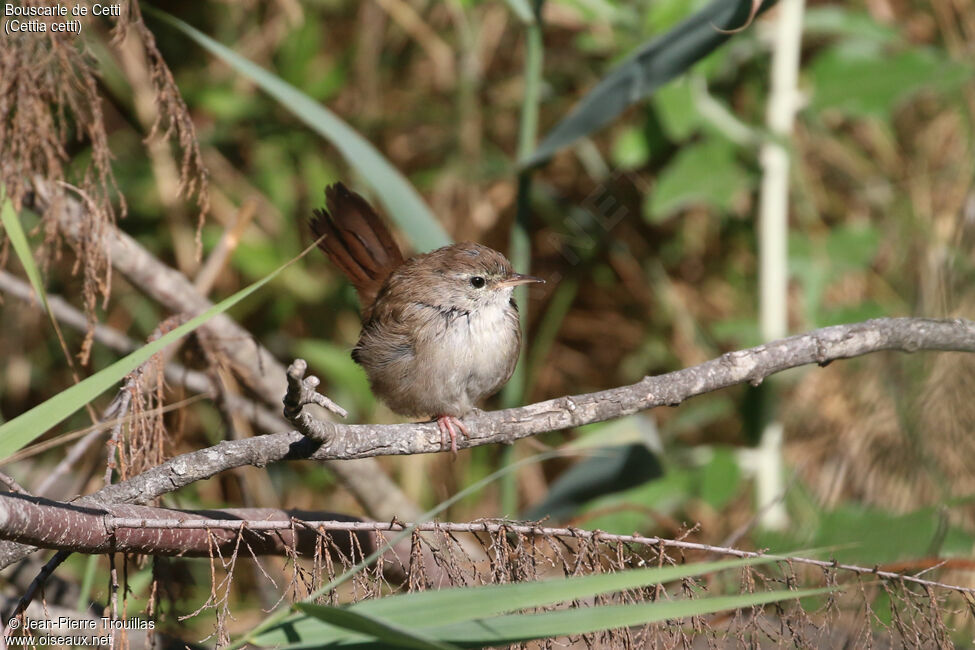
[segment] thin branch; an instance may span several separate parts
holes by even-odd
[[[102,243],[113,267],[128,278],[139,289],[174,313],[196,314],[204,312],[213,305],[198,292],[191,281],[178,271],[162,263],[134,239],[118,229],[108,229]],[[269,352],[256,342],[249,332],[224,313],[212,318],[203,328],[211,333],[215,341],[219,342],[221,351],[248,385],[267,402],[273,403],[279,400],[285,389],[284,369]],[[54,188],[41,179],[36,179],[35,186],[37,199],[42,208],[55,203],[62,208],[56,216],[62,233],[73,245],[82,238],[82,227],[87,216],[84,205],[68,196],[57,196]]]
[[[347,411],[316,390],[321,381],[315,376],[304,377],[308,365],[303,359],[297,359],[289,367],[287,373],[288,389],[284,398],[284,415],[302,434],[322,442],[323,438],[315,437],[318,430],[312,417],[303,411],[304,406],[314,404],[342,417],[347,417]]]
[[[882,318],[855,324],[833,326],[786,338],[748,349],[729,353],[696,366],[654,377],[647,377],[634,384],[593,393],[558,398],[518,408],[489,412],[479,412],[463,419],[471,435],[457,442],[460,448],[500,443],[508,444],[525,437],[616,418],[663,405],[675,406],[692,397],[742,383],[758,385],[767,377],[791,368],[814,363],[824,366],[834,360],[854,357],[882,350],[918,351],[930,350],[975,352],[975,322],[962,319],[942,320],[919,318]],[[441,452],[440,433],[435,423],[403,425],[349,425],[305,418],[304,428],[312,439],[326,442],[314,452],[314,459],[362,458],[371,456]],[[304,363],[299,358],[289,372],[299,375]],[[293,394],[285,399],[300,403],[302,398]]]
[[[9,490],[14,493],[19,494],[27,495],[30,493],[25,489],[14,479],[8,475],[0,471],[0,482]]]

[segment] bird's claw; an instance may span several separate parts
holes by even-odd
[[[450,439],[450,449],[454,458],[457,456],[457,448],[456,443],[457,435],[454,427],[456,426],[466,438],[470,439],[470,435],[466,427],[460,419],[453,416],[445,415],[440,415],[436,419],[441,436],[441,448],[446,449],[448,435]]]

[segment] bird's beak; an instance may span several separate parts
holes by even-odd
[[[533,276],[516,273],[513,273],[504,280],[497,284],[498,287],[510,287],[532,283],[545,283],[543,279]]]

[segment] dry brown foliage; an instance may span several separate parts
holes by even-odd
[[[771,565],[745,568],[661,585],[625,590],[527,611],[531,613],[597,605],[620,605],[693,599],[721,595],[816,587],[836,588],[835,592],[802,603],[785,601],[768,607],[696,617],[603,632],[535,641],[514,646],[530,648],[584,647],[599,648],[775,647],[951,647],[951,634],[958,621],[971,620],[969,598],[948,588],[929,587],[877,579],[836,568],[815,568],[786,561]],[[413,532],[408,556],[387,550],[376,563],[317,600],[329,605],[354,603],[401,591],[413,592],[449,587],[499,584],[615,572],[638,567],[669,566],[714,559],[698,552],[618,539],[611,535],[590,537],[549,534],[539,528],[531,536],[505,528],[503,520],[499,529],[476,533],[460,533],[443,528]],[[216,616],[213,640],[225,641],[233,624],[232,613],[242,594],[269,591],[281,596],[277,603],[300,600],[352,568],[364,558],[354,532],[318,530],[318,544],[311,559],[293,553],[282,562],[254,556],[242,539],[230,556],[215,555],[210,564],[211,594],[193,613],[181,615],[175,603],[166,603],[162,609],[181,620],[210,611]],[[250,556],[256,570],[243,572],[241,560]],[[402,575],[402,583],[389,583],[389,575]],[[381,541],[392,539],[394,533],[379,533]],[[233,581],[235,594],[228,592]]]
[[[25,204],[35,178],[42,178],[63,192],[74,193],[84,201],[91,217],[86,221],[84,234],[75,250],[74,272],[82,271],[83,301],[90,328],[77,356],[87,364],[93,339],[94,311],[99,295],[106,304],[111,289],[111,266],[101,242],[106,231],[126,210],[125,198],[117,191],[111,165],[113,156],[109,146],[97,65],[83,37],[49,30],[45,34],[27,33],[5,36],[0,53],[0,183],[18,211]],[[112,25],[112,42],[117,46],[130,31],[136,34],[150,63],[150,80],[159,109],[157,121],[145,139],[173,140],[182,152],[179,189],[184,196],[196,195],[201,223],[207,207],[207,176],[197,143],[192,119],[148,28],[144,25],[137,3],[121,3],[128,11]],[[62,207],[54,200],[42,216],[45,245],[40,253],[44,268],[60,256],[60,240],[55,215]],[[80,169],[72,169],[70,163],[85,149],[90,153],[90,161]],[[95,18],[86,21],[85,30],[97,33]],[[25,5],[40,6],[50,4],[39,0],[28,0]]]

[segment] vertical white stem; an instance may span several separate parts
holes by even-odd
[[[759,252],[760,258],[760,316],[762,337],[767,341],[787,336],[787,248],[788,226],[789,153],[783,143],[791,136],[799,95],[797,86],[804,0],[782,0],[778,7],[778,15],[775,23],[767,123],[772,138],[761,147],[760,160],[763,170],[760,204]],[[783,428],[777,418],[765,426],[757,453],[756,484],[758,507],[764,510],[761,522],[766,528],[780,529],[788,525],[787,512],[782,498],[785,486],[782,458]]]

